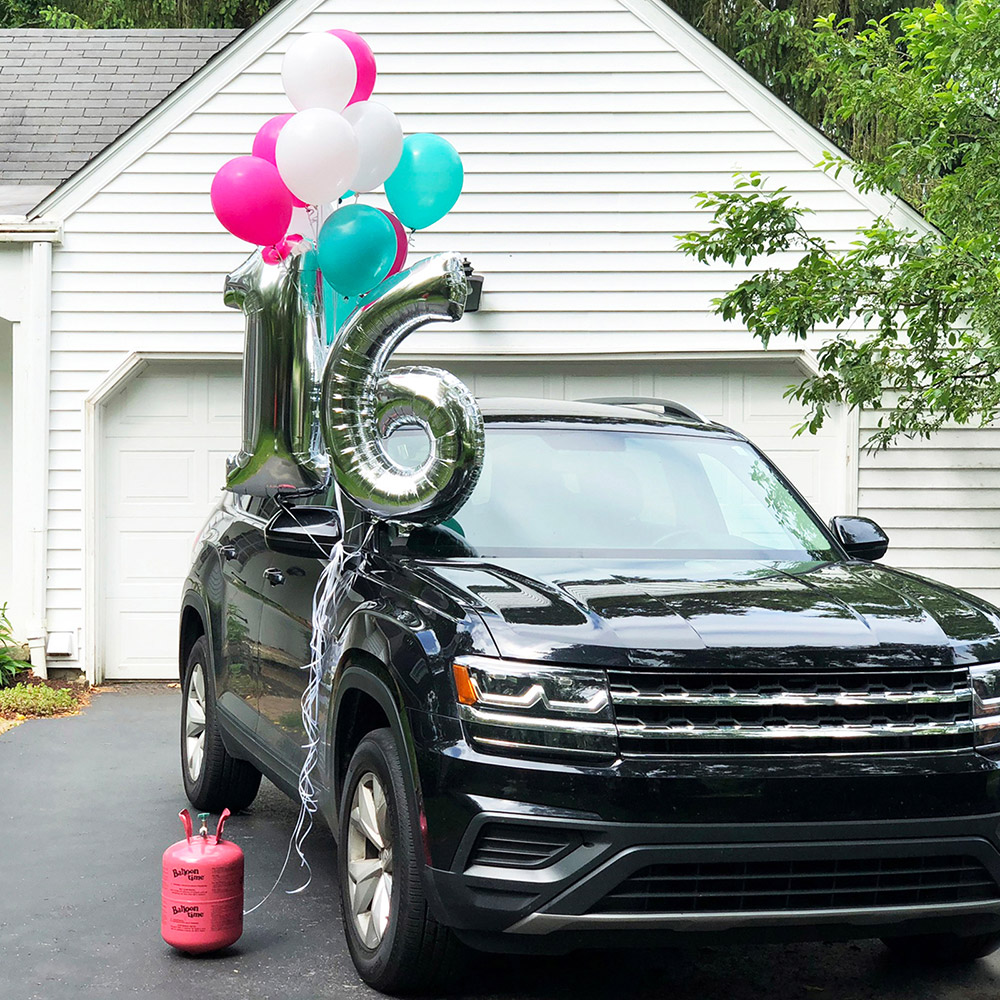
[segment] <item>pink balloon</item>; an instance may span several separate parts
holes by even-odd
[[[293,117],[295,113],[288,113],[271,118],[262,126],[255,137],[252,148],[252,155],[276,164],[275,149],[279,133],[286,123]],[[307,203],[302,201],[292,194],[292,202],[295,207],[307,207]]]
[[[380,210],[389,220],[395,231],[397,242],[397,250],[396,257],[387,277],[391,276],[401,271],[406,261],[409,247],[406,231],[399,219],[392,213],[386,210]]]
[[[263,158],[244,156],[228,161],[216,174],[211,187],[211,202],[216,215],[224,227],[237,237],[247,242],[267,247],[275,245],[285,236],[292,216],[291,196],[274,165]]]
[[[373,52],[365,40],[359,35],[354,32],[344,29],[330,29],[329,33],[339,38],[346,43],[354,57],[357,68],[357,83],[353,94],[347,105],[368,100],[373,91],[376,77],[376,65]]]

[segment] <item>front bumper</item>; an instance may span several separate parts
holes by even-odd
[[[690,938],[705,934],[764,939],[825,939],[947,932],[970,934],[1000,932],[1000,766],[974,753],[849,758],[620,761],[612,768],[585,768],[516,760],[478,753],[461,740],[440,740],[434,748],[417,752],[430,864],[425,871],[428,895],[436,919],[479,948],[558,951],[593,942],[640,944],[673,933]],[[507,866],[503,860],[505,835],[555,844],[551,857]]]

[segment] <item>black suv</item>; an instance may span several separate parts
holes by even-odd
[[[888,541],[874,522],[846,516],[825,526],[789,482],[742,436],[665,400],[659,406],[496,399],[484,402],[487,458],[475,492],[454,518],[435,527],[378,521],[348,503],[345,559],[333,615],[337,654],[322,681],[319,718],[324,739],[318,772],[321,806],[337,837],[345,928],[353,960],[366,981],[388,992],[427,986],[464,946],[513,952],[743,936],[758,939],[881,937],[894,951],[942,959],[976,959],[1000,945],[1000,612],[970,594],[875,564]],[[201,535],[183,597],[181,645],[183,775],[188,796],[199,809],[246,808],[264,773],[293,797],[304,755],[300,702],[308,676],[313,592],[341,523],[327,496],[292,507],[228,496],[211,516]],[[390,439],[400,462],[417,462],[428,443],[419,430],[402,429]]]

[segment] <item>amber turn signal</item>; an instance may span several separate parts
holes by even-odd
[[[475,705],[478,700],[476,692],[467,667],[457,662],[453,664],[453,674],[456,686],[458,700],[460,704],[467,705]]]

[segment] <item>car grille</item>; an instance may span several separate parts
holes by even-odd
[[[659,864],[639,870],[591,907],[593,913],[653,913],[752,912],[904,906],[974,902],[1000,899],[1000,887],[976,858],[961,856],[917,856],[872,859],[802,860]]]
[[[581,842],[581,837],[575,831],[535,827],[517,824],[486,823],[478,835],[466,865],[485,865],[494,867],[535,868],[551,864]]]
[[[911,671],[873,671],[708,673],[643,671],[608,671],[621,753],[626,756],[837,753],[955,750],[972,747],[971,694],[968,672],[964,668]]]

